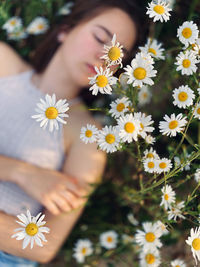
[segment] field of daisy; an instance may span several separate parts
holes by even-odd
[[[200,174],[200,77],[199,73],[200,55],[200,42],[199,23],[200,5],[198,0],[180,0],[174,1],[168,0],[141,1],[143,10],[149,21],[149,32],[145,43],[139,47],[130,64],[126,66],[122,65],[123,52],[122,47],[118,42],[115,33],[109,46],[104,46],[104,54],[102,58],[105,62],[106,69],[96,68],[96,75],[89,78],[90,93],[96,97],[96,101],[88,108],[102,123],[102,129],[98,130],[94,125],[83,125],[80,134],[82,141],[86,143],[96,142],[99,149],[106,151],[108,155],[108,161],[102,183],[95,191],[89,200],[82,216],[72,232],[69,238],[53,262],[44,266],[82,266],[89,267],[100,266],[116,267],[120,266],[149,267],[165,266],[180,267],[187,267],[200,266],[200,204],[199,200]],[[36,46],[41,41],[46,30],[53,24],[60,21],[62,17],[70,14],[73,3],[60,0],[31,0],[27,6],[25,1],[7,0],[0,3],[0,13],[1,39],[14,47],[26,60],[30,60]],[[114,77],[109,67],[115,64],[119,64],[121,71],[120,76]],[[50,131],[55,130],[51,124]],[[34,118],[40,118],[38,114]]]

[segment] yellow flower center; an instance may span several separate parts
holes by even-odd
[[[119,58],[120,58],[121,53],[120,55],[120,49],[117,47],[113,47],[109,50],[108,55],[109,59],[113,61],[115,61]]]
[[[155,49],[151,48],[150,49],[149,47],[148,52],[154,54],[156,57],[156,53],[157,54]]]
[[[152,254],[147,254],[145,258],[146,262],[149,264],[153,264],[155,261],[155,256]]]
[[[154,157],[153,153],[148,153],[147,156],[147,158],[154,158]]]
[[[176,265],[175,267],[182,267],[180,265]]]
[[[157,5],[153,8],[156,13],[160,14],[160,15],[164,13],[165,11],[164,7],[161,5]]]
[[[196,250],[200,250],[200,238],[195,238],[192,243],[192,247]]]
[[[155,165],[154,162],[148,162],[148,167],[150,168],[154,168]]]
[[[39,31],[40,30],[44,29],[44,25],[43,24],[39,24],[38,27]]]
[[[49,119],[55,119],[58,115],[58,110],[54,107],[51,107],[47,108],[47,109],[45,113],[46,117]]]
[[[181,100],[183,102],[187,100],[188,98],[188,94],[185,92],[181,92],[178,94],[178,98],[180,102]]]
[[[91,130],[86,130],[85,135],[86,137],[90,138],[92,135],[93,134]]]
[[[200,108],[197,109],[197,114],[199,114],[200,116]]]
[[[168,165],[164,162],[161,162],[159,165],[159,166],[161,169],[165,169],[167,166]]]
[[[106,135],[105,139],[107,143],[111,144],[115,142],[115,136],[113,134],[110,134]]]
[[[124,103],[119,103],[116,108],[118,112],[122,112],[125,107]]]
[[[12,20],[11,22],[10,20],[10,24],[13,26],[17,25],[16,24],[16,20]]]
[[[147,232],[149,233],[146,233],[145,237],[148,243],[149,242],[154,242],[155,238],[155,235],[151,232]]]
[[[140,67],[139,67],[135,69],[133,73],[134,77],[139,80],[143,80],[146,76],[146,70],[144,68]]]
[[[87,248],[83,247],[81,251],[83,255],[85,255],[87,250]]]
[[[108,238],[107,236],[107,242],[111,243],[113,240],[113,238],[109,236]]]
[[[105,87],[108,83],[108,81],[107,77],[103,75],[99,75],[96,79],[96,82],[97,86],[101,87]]]
[[[143,97],[144,99],[147,98],[147,93],[143,93]]]
[[[184,59],[182,63],[183,67],[185,68],[189,68],[191,64],[191,61],[188,59]]]
[[[124,127],[125,131],[129,133],[133,133],[135,129],[135,127],[133,123],[129,122],[127,122]]]
[[[37,234],[38,230],[38,226],[34,223],[30,223],[26,226],[25,230],[28,235],[33,236],[36,234]]]
[[[169,199],[169,195],[167,194],[166,195],[165,193],[164,198],[166,201]]]
[[[187,39],[191,37],[192,33],[192,30],[189,28],[187,27],[183,29],[182,32],[183,37]]]
[[[177,128],[178,124],[178,121],[174,120],[169,123],[169,127],[170,129],[174,129]]]

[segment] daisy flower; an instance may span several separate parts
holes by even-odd
[[[172,219],[176,221],[177,219],[177,217],[184,219],[185,219],[185,215],[184,217],[182,214],[181,208],[182,209],[185,207],[184,202],[185,201],[182,201],[180,202],[172,207],[171,208],[167,213],[168,213],[168,220],[171,220]]]
[[[184,53],[185,52],[180,52],[176,58],[176,60],[175,65],[179,66],[175,69],[178,71],[180,70],[182,75],[191,75],[197,71],[197,67],[196,64],[199,63],[199,60],[197,60],[196,55],[192,52],[188,50]]]
[[[119,137],[118,130],[116,127],[110,126],[105,126],[100,132],[99,130],[98,138],[97,142],[101,150],[105,151],[108,153],[112,153],[118,150],[119,146],[120,139]]]
[[[99,131],[96,127],[96,126],[89,124],[87,124],[86,127],[82,127],[81,130],[80,137],[83,142],[87,144],[88,143],[92,143],[97,141],[97,136]]]
[[[156,248],[150,247],[149,249],[145,251],[145,250],[142,251],[139,256],[140,260],[140,266],[145,267],[156,267],[160,266],[161,261],[160,258],[160,254],[158,250]]]
[[[187,244],[191,246],[191,251],[192,249],[193,256],[196,262],[197,265],[197,260],[200,261],[200,227],[194,229],[193,228],[191,229],[190,234],[190,235],[186,241]]]
[[[107,231],[103,233],[100,236],[100,242],[101,246],[107,249],[112,249],[116,248],[117,244],[118,234],[114,231]]]
[[[152,146],[150,149],[146,149],[144,152],[144,158],[159,159],[159,155],[157,154],[155,150],[153,150]]]
[[[58,14],[59,15],[69,15],[71,13],[71,9],[74,5],[74,3],[73,2],[69,2],[67,3],[59,9]]]
[[[104,53],[106,54],[99,58],[101,59],[105,59],[106,62],[108,66],[115,65],[120,65],[121,68],[122,66],[122,59],[124,55],[123,52],[123,46],[118,43],[120,42],[116,42],[116,34],[114,34],[111,43],[113,44],[110,46],[104,45]]]
[[[198,184],[200,181],[200,169],[197,169],[194,175],[195,180]]]
[[[159,42],[155,39],[153,40],[150,38],[148,38],[146,45],[144,47],[140,47],[138,48],[142,51],[140,52],[150,53],[151,56],[157,59],[164,59],[163,53],[164,49],[161,47],[162,45],[161,43],[157,43]]]
[[[152,93],[151,93],[149,88],[147,86],[143,86],[139,91],[138,96],[138,105],[141,106],[145,105],[146,104],[150,103],[152,95]]]
[[[173,90],[173,97],[174,99],[173,104],[179,107],[180,108],[184,108],[188,107],[193,104],[193,99],[195,98],[195,94],[193,92],[189,87],[188,85],[184,86],[181,86]]]
[[[179,38],[180,42],[184,44],[187,48],[189,44],[193,44],[197,40],[199,32],[197,25],[191,21],[186,21],[178,28],[177,33],[177,37]]]
[[[44,33],[48,30],[49,26],[48,20],[46,18],[38,16],[38,17],[35,18],[28,26],[26,30],[27,33],[35,35],[43,34]]]
[[[45,221],[41,221],[43,220],[45,216],[44,213],[41,217],[39,216],[43,213],[39,213],[36,217],[32,216],[29,210],[27,210],[27,215],[23,214],[17,215],[17,218],[21,221],[15,221],[23,227],[15,229],[14,231],[21,231],[11,236],[11,238],[15,238],[16,236],[16,240],[21,240],[23,239],[22,249],[25,249],[28,245],[30,243],[31,250],[33,248],[34,242],[39,246],[43,247],[41,240],[45,242],[47,242],[43,233],[49,233],[50,229],[47,227],[42,226],[46,224],[46,222]]]
[[[182,115],[181,113],[176,116],[174,115],[176,114],[172,114],[170,118],[168,115],[163,116],[165,121],[163,121],[159,122],[159,127],[160,131],[163,135],[172,136],[176,136],[177,133],[182,131],[187,123],[187,121],[185,117],[183,117],[183,113]]]
[[[157,172],[157,159],[151,158],[147,158],[143,160],[143,163],[144,169],[146,172],[153,173]]]
[[[133,213],[129,213],[127,216],[128,221],[135,226],[137,226],[139,224],[138,220],[134,217]]]
[[[28,34],[23,30],[19,30],[17,31],[13,31],[15,32],[8,33],[8,39],[11,40],[16,40],[16,41],[27,38]]]
[[[145,141],[146,143],[151,145],[155,143],[156,140],[155,137],[151,136],[152,135],[148,135],[145,137]]]
[[[161,231],[158,229],[157,224],[153,224],[150,222],[145,222],[142,224],[144,231],[138,230],[137,231],[135,236],[135,240],[139,245],[143,247],[144,251],[145,250],[152,248],[159,248],[163,245],[162,244],[160,241]]]
[[[7,21],[6,22],[2,27],[2,29],[6,30],[8,32],[6,33],[11,33],[15,32],[15,31],[20,29],[22,26],[22,19],[20,17],[16,16],[15,16],[13,17],[12,17]]]
[[[165,235],[169,233],[169,231],[167,229],[166,225],[159,220],[156,222],[156,223],[159,230],[161,231],[162,235]]]
[[[93,92],[92,93],[93,95],[97,95],[99,91],[102,94],[111,94],[112,92],[112,90],[111,85],[115,84],[117,80],[117,78],[112,76],[113,74],[110,70],[109,68],[108,68],[104,70],[103,69],[101,66],[99,70],[95,65],[95,70],[97,74],[93,77],[87,78],[90,80],[88,84],[93,85],[88,89]]]
[[[79,240],[78,240],[76,244],[75,244],[73,257],[75,258],[78,263],[83,263],[85,261],[85,257],[91,255],[93,252],[92,244],[90,240],[88,239],[81,239]]]
[[[114,101],[110,104],[111,108],[109,111],[111,113],[112,117],[117,118],[118,118],[123,115],[124,115],[125,112],[129,111],[129,107],[131,104],[131,103],[128,99],[127,97],[124,97],[120,99],[119,98]]]
[[[138,139],[138,135],[141,128],[140,123],[140,121],[135,119],[132,114],[128,114],[124,116],[121,116],[117,121],[119,128],[118,127],[119,133],[119,135],[122,141],[125,142],[131,143],[133,140],[137,141]]]
[[[143,138],[145,138],[147,135],[147,133],[154,131],[155,128],[151,126],[150,125],[154,123],[154,122],[151,117],[151,115],[146,116],[145,113],[138,112],[136,113],[135,111],[134,116],[135,119],[140,121],[141,130],[139,131],[139,135]]]
[[[38,115],[34,115],[31,117],[37,120],[35,121],[41,121],[40,126],[41,128],[42,126],[45,130],[49,122],[49,131],[52,132],[55,126],[56,130],[60,129],[59,128],[58,122],[65,124],[68,123],[61,118],[64,117],[70,117],[66,114],[63,113],[69,109],[68,105],[70,104],[66,103],[66,99],[62,100],[62,99],[56,102],[56,97],[54,93],[51,98],[50,94],[49,96],[47,93],[45,96],[46,101],[40,98],[41,103],[37,103],[37,107],[39,107],[34,110],[39,113]]]
[[[161,190],[163,194],[162,196],[162,200],[160,204],[160,206],[164,205],[164,207],[167,211],[167,209],[171,209],[171,204],[175,203],[175,192],[173,191],[171,186],[169,185],[165,185],[167,186],[163,186],[163,188]]]
[[[159,159],[157,163],[157,172],[160,173],[165,172],[165,173],[169,171],[172,167],[172,165],[171,160],[166,158],[161,158],[163,159]]]
[[[131,67],[130,65],[126,65],[128,66],[124,68],[125,70],[125,74],[129,76],[129,78],[127,82],[128,84],[132,84],[133,86],[137,86],[142,87],[143,85],[144,84],[153,85],[154,83],[152,79],[151,78],[156,76],[157,71],[155,69],[154,71],[153,65],[148,63],[147,60],[143,59],[140,57],[136,58],[131,61]]]
[[[193,110],[195,109],[194,114],[194,118],[200,119],[200,102],[199,103],[198,102],[196,106]]]
[[[171,267],[186,267],[186,263],[185,265],[184,261],[177,259],[171,262]]]
[[[158,1],[151,1],[151,2],[147,8],[147,10],[146,14],[149,15],[150,18],[154,18],[153,21],[155,22],[159,20],[162,22],[165,21],[165,22],[169,20],[170,16],[170,13],[168,13],[172,10],[169,6],[169,3],[165,1],[161,0],[156,0]]]

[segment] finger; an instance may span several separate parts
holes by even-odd
[[[62,196],[57,193],[52,193],[51,196],[51,198],[61,210],[67,212],[71,211],[71,208],[68,203],[66,199]]]
[[[88,191],[84,182],[84,185],[83,182],[77,179],[72,177],[68,177],[66,182],[65,183],[65,184],[69,190],[75,194],[75,195],[80,196],[86,196],[88,195]]]
[[[42,203],[52,214],[56,215],[60,214],[60,210],[58,208],[50,198],[46,197],[42,199],[44,200],[43,201]]]
[[[61,191],[60,194],[67,199],[68,202],[74,209],[79,207],[85,203],[85,200],[82,198],[75,196],[74,194],[67,190],[68,191],[64,190],[66,191]]]

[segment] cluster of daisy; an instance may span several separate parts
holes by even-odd
[[[13,17],[12,17],[3,24],[2,29],[6,30],[8,38],[8,39],[13,40],[18,40],[27,38],[28,34],[35,35],[43,34],[44,33],[48,30],[49,26],[48,20],[46,18],[39,16],[32,20],[29,25],[25,28],[26,27],[23,27],[22,19],[20,17],[16,16],[15,16]]]

